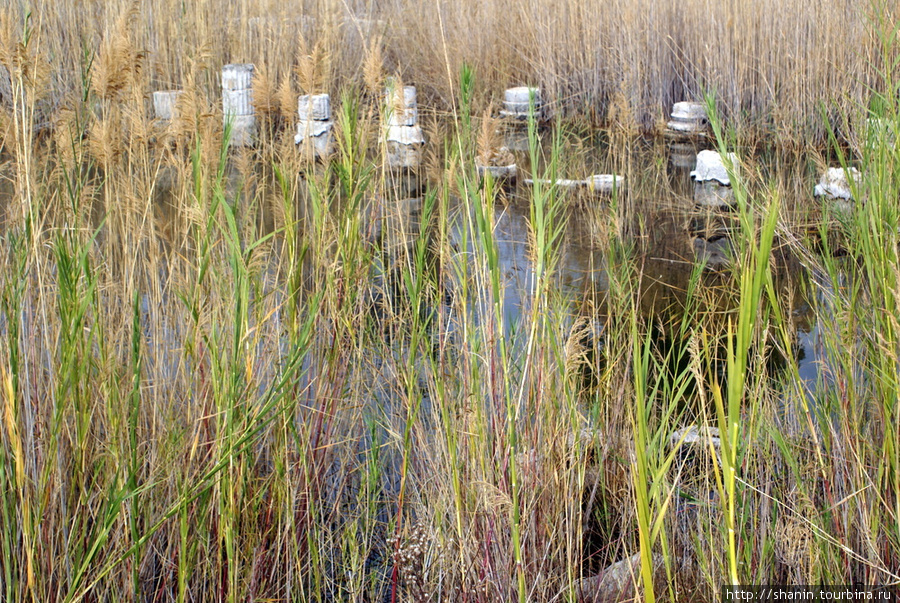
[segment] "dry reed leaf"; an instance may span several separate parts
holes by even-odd
[[[176,138],[185,137],[192,135],[198,132],[200,121],[207,116],[212,116],[214,112],[206,96],[196,84],[195,77],[189,76],[182,92],[177,99],[175,117],[169,124],[169,133]]]
[[[775,547],[778,555],[782,562],[794,569],[802,571],[806,563],[811,563],[811,559],[815,552],[811,546],[814,536],[808,524],[796,517],[788,515],[781,515],[778,519],[775,530]]]
[[[173,139],[179,139],[193,131],[193,116],[192,103],[194,99],[189,96],[184,90],[175,97],[174,116],[166,124],[165,134]]]
[[[610,125],[614,126],[616,131],[623,135],[629,135],[637,130],[637,122],[631,105],[627,95],[623,89],[624,83],[612,95],[607,121]]]
[[[394,76],[389,81],[387,86],[389,93],[387,97],[387,101],[391,114],[397,115],[405,112],[406,108],[404,92],[405,85],[399,72],[396,72]]]
[[[234,157],[234,166],[236,173],[240,175],[242,193],[246,195],[257,186],[257,176],[255,168],[256,162],[255,154],[249,147],[241,147]]]
[[[443,150],[440,145],[427,145],[423,150],[422,169],[426,177],[428,182],[440,182],[444,172],[444,163]],[[427,120],[424,130],[426,140],[446,140],[448,133],[444,125],[432,118]]]
[[[26,87],[26,91],[33,95],[33,99],[47,95],[51,67],[46,55],[46,50],[40,38],[41,30],[37,28],[31,30],[27,45],[23,42],[20,17],[11,11],[0,11],[0,104],[11,106],[14,84],[19,83]]]
[[[15,132],[14,121],[10,112],[0,107],[0,145],[15,148]]]

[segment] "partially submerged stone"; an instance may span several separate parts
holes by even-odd
[[[390,126],[387,128],[386,147],[388,164],[392,169],[411,168],[417,168],[421,162],[421,155],[425,140],[421,128],[417,126]]]
[[[686,487],[690,484],[696,485],[698,478],[702,480],[709,476],[710,462],[721,462],[721,436],[718,428],[705,425],[690,425],[671,434],[668,441],[669,447],[676,451],[676,463],[682,476],[682,483]]]
[[[690,174],[697,182],[704,182],[714,180],[725,186],[731,186],[731,181],[725,163],[721,154],[715,151],[709,150],[704,150],[697,154],[696,167]],[[738,156],[734,153],[728,153],[727,156],[730,161],[732,169],[736,171],[739,167]]]
[[[734,190],[729,186],[721,185],[716,179],[703,182],[694,182],[694,189],[693,198],[696,205],[702,207],[712,209],[726,209],[732,207],[735,202]]]
[[[517,176],[517,168],[514,155],[507,147],[503,146],[478,155],[475,160],[476,168],[478,176],[483,179],[486,174],[489,174],[496,180],[514,181]]]
[[[513,163],[505,166],[491,165],[484,165],[476,164],[476,170],[479,177],[483,179],[488,173],[495,180],[514,181],[517,177],[517,165]]]
[[[593,192],[600,194],[611,194],[616,191],[620,191],[624,190],[625,184],[625,177],[616,175],[603,174],[599,175],[593,175],[588,178],[586,182],[588,188]]]
[[[333,122],[329,121],[302,121],[298,123],[297,132],[295,139],[295,143],[301,150],[315,158],[324,158],[330,156],[333,151]]]
[[[543,117],[544,113],[544,109],[540,89],[532,87],[515,87],[506,90],[504,94],[503,109],[499,112],[502,117],[518,119],[527,119],[533,102],[535,118]]]
[[[298,114],[301,121],[327,121],[331,119],[330,96],[327,94],[317,94],[315,95],[302,95],[298,97]]]
[[[717,209],[723,209],[733,206],[735,198],[726,164],[721,154],[715,151],[704,150],[697,153],[695,169],[690,174],[695,181],[694,190],[694,200],[696,205],[703,207]],[[727,156],[733,170],[737,170],[739,165],[737,155],[729,152]]]
[[[670,115],[671,119],[667,124],[668,133],[683,136],[698,136],[707,134],[709,126],[709,120],[705,104],[700,102],[678,102],[673,105],[673,109]]]
[[[386,91],[386,102],[388,114],[388,126],[416,126],[418,117],[417,104],[417,95],[415,86],[407,86],[397,89],[390,84]]]
[[[828,168],[822,176],[819,182],[815,187],[814,194],[817,197],[822,197],[830,199],[836,199],[849,200],[853,199],[851,184],[851,179],[854,184],[858,184],[861,180],[861,173],[855,168],[851,167],[846,170],[842,168]]]
[[[558,179],[554,180],[538,178],[536,179],[526,179],[525,183],[529,185],[540,184],[565,189],[585,189],[596,194],[611,194],[615,191],[620,191],[624,189],[625,183],[625,176],[609,175],[604,174],[602,175],[593,175],[584,180],[570,179]]]
[[[706,239],[702,237],[695,237],[692,242],[692,246],[694,250],[695,260],[698,264],[702,263],[705,269],[715,271],[724,270],[731,264],[734,252],[731,240],[725,236],[720,236],[714,238]],[[686,438],[692,438],[695,436],[689,433]]]
[[[587,186],[587,180],[559,179],[554,180],[541,178],[536,178],[534,179],[525,179],[525,185],[532,185],[539,184],[547,186],[555,186],[562,189],[573,189],[582,188]]]

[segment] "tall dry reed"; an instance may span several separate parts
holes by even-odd
[[[827,124],[820,108],[824,102],[828,121],[869,103],[896,57],[880,54],[877,29],[893,27],[898,17],[896,5],[880,0],[859,3],[847,0],[822,4],[777,1],[715,3],[704,1],[599,0],[554,2],[509,0],[445,3],[417,0],[382,3],[306,1],[300,3],[204,1],[190,5],[164,0],[82,4],[37,2],[30,8],[34,23],[45,33],[40,44],[53,59],[52,110],[80,83],[84,53],[93,54],[104,39],[121,30],[124,14],[131,23],[137,49],[146,56],[145,84],[151,89],[183,88],[198,64],[205,68],[204,78],[196,82],[212,99],[217,97],[218,69],[225,63],[252,62],[265,67],[270,80],[277,83],[297,70],[303,87],[310,74],[304,58],[315,55],[316,77],[331,93],[364,80],[361,66],[375,45],[387,70],[418,86],[424,103],[444,112],[455,105],[458,67],[466,62],[478,73],[477,109],[482,109],[506,87],[526,83],[540,86],[561,113],[604,121],[614,100],[622,98],[635,125],[648,129],[656,127],[677,100],[699,99],[704,91],[715,91],[722,117],[757,135],[824,142]],[[19,24],[24,8],[13,7],[10,19]]]

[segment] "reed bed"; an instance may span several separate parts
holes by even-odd
[[[897,29],[893,5],[740,3],[570,2],[553,3],[298,3],[144,3],[18,4],[0,17],[0,130],[4,210],[0,260],[0,601],[474,601],[717,600],[721,584],[900,584],[900,454],[898,446],[898,168]],[[693,209],[664,160],[643,161],[644,130],[653,129],[674,101],[706,94],[718,146],[742,153],[740,172],[731,166],[737,209],[724,215]],[[476,175],[473,162],[499,145],[491,106],[503,87],[518,82],[538,83],[563,119],[543,129],[529,119],[521,165],[548,181],[599,167],[628,175],[628,190],[599,203],[540,181],[524,194]],[[419,85],[429,146],[418,174],[396,174],[384,160],[382,88],[388,75]],[[254,148],[232,148],[217,97],[221,64],[254,61],[259,137]],[[333,93],[337,151],[329,160],[311,164],[295,150],[292,128],[298,91]],[[812,201],[812,178],[826,161],[861,168],[850,209]],[[692,255],[687,232],[705,220],[727,230],[733,243],[729,268],[713,272]],[[799,306],[816,319],[817,382],[801,379]],[[150,118],[148,93],[163,88],[183,89],[177,118],[166,124]],[[863,119],[885,117],[889,135],[863,141],[850,135]],[[659,224],[668,219],[684,241],[681,251],[659,253]],[[681,429],[694,425],[702,435],[692,444]]]
[[[667,1],[636,0],[547,2],[508,0],[478,3],[305,1],[300,3],[203,1],[189,5],[172,1],[113,2],[15,4],[5,17],[8,33],[19,34],[26,12],[39,32],[42,55],[49,65],[47,120],[79,93],[85,64],[104,44],[114,50],[116,38],[128,32],[141,69],[142,91],[196,86],[210,99],[218,99],[218,71],[224,63],[253,62],[261,69],[268,89],[320,86],[334,94],[350,85],[362,85],[362,65],[375,49],[387,69],[419,87],[430,105],[444,112],[456,107],[459,64],[469,64],[480,75],[473,95],[479,112],[506,87],[523,83],[540,86],[561,114],[586,118],[595,124],[616,121],[648,131],[659,126],[676,100],[698,100],[705,91],[715,89],[719,113],[754,136],[823,143],[830,126],[882,93],[886,72],[894,79],[896,48],[885,57],[880,40],[897,26],[897,5],[879,0],[863,3],[848,0],[826,3]],[[315,57],[316,69],[298,82],[295,75],[306,57]]]

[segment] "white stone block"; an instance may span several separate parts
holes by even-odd
[[[691,176],[699,182],[703,182],[715,180],[726,186],[730,186],[731,182],[722,157],[718,152],[709,150],[703,150],[697,156],[697,161],[695,169],[691,172]],[[737,155],[734,153],[727,153],[733,168],[736,171],[739,167]]]
[[[708,130],[706,124],[699,124],[695,122],[687,122],[672,120],[667,123],[667,128],[672,131],[680,134],[693,135],[705,134]]]
[[[255,115],[242,115],[238,116],[226,117],[226,123],[231,122],[232,126],[230,142],[231,146],[252,146],[255,142],[257,131],[257,123]]]
[[[297,128],[297,137],[317,137],[332,131],[333,127],[333,122],[327,121],[309,120],[311,121],[299,121]]]
[[[416,168],[421,162],[421,156],[424,143],[424,137],[421,129],[417,126],[390,126],[387,128],[386,147],[388,165],[392,168],[398,169],[403,168]]]
[[[828,198],[849,200],[853,198],[851,188],[851,183],[848,179],[848,174],[854,183],[859,183],[861,178],[860,172],[855,168],[851,167],[846,170],[839,168],[828,168],[821,178],[818,185],[815,186],[814,193],[815,197],[824,197]]]
[[[674,446],[680,443],[685,445],[696,444],[707,445],[711,443],[717,450],[720,446],[720,436],[719,429],[714,427],[690,425],[686,428],[678,430],[671,434],[669,441],[670,446]]]
[[[171,120],[176,117],[176,113],[178,98],[184,93],[181,91],[154,91],[153,96],[154,115],[157,119],[164,120]]]
[[[295,143],[298,147],[306,156],[310,156],[314,158],[325,158],[331,155],[334,149],[333,122],[327,121],[314,121],[302,121],[298,124],[297,133],[295,137]]]
[[[530,185],[539,184],[547,186],[554,186],[559,189],[565,189],[572,190],[586,187],[588,183],[584,180],[568,179],[559,179],[553,180],[541,178],[537,178],[535,179],[525,179],[525,184]]]
[[[531,97],[534,96],[534,110],[536,118],[543,116],[543,104],[539,88],[523,87],[517,87],[515,88],[507,89],[504,94],[503,108],[500,113],[502,117],[521,119],[527,118],[531,108]]]
[[[388,86],[386,93],[386,102],[388,114],[388,126],[415,126],[418,118],[417,105],[417,95],[415,86],[404,86],[401,90]]]
[[[708,132],[709,124],[709,119],[706,110],[706,104],[698,102],[678,102],[673,105],[673,109],[671,115],[671,119],[667,124],[667,129],[671,134],[688,136],[703,135]]]
[[[301,122],[309,120],[327,121],[331,119],[330,98],[328,94],[320,94],[316,95],[303,95],[298,97],[298,111]]]
[[[532,93],[534,96],[534,102],[536,106],[541,105],[541,92],[539,88],[525,87],[515,87],[506,90],[504,94],[504,103],[508,103],[511,105],[523,105],[527,108],[531,100]]]
[[[421,128],[417,126],[388,126],[386,139],[390,142],[395,142],[406,145],[425,144],[424,136]]]
[[[630,557],[617,562],[609,566],[595,576],[583,578],[576,583],[576,600],[582,602],[612,602],[637,600],[641,597],[634,586],[640,582],[635,578],[641,575],[642,567],[642,558],[640,552]],[[658,584],[666,578],[666,565],[662,556],[657,553],[652,553],[650,561],[653,581]]]
[[[222,86],[223,90],[243,90],[251,88],[254,69],[253,64],[229,64],[222,67]]]
[[[678,102],[673,105],[673,109],[670,116],[675,120],[690,121],[708,120],[706,104],[698,102]]]
[[[524,184],[531,185],[538,183],[549,186],[554,186],[560,189],[586,189],[592,193],[597,194],[612,194],[614,190],[621,192],[625,186],[625,180],[624,176],[609,175],[593,175],[584,180],[572,179],[560,179],[552,180],[540,178],[534,179],[526,179]]]
[[[389,141],[386,148],[389,167],[393,169],[412,168],[417,168],[421,162],[421,147],[417,145],[406,145]]]
[[[226,115],[241,116],[254,115],[253,98],[252,90],[246,89],[244,90],[223,90],[223,111]]]
[[[586,182],[589,189],[594,192],[600,194],[611,194],[615,191],[622,192],[625,186],[625,176],[602,174],[604,175],[594,175],[589,177]]]
[[[507,117],[527,117],[530,110],[529,104],[508,103],[504,102],[503,107],[501,111],[501,115]],[[540,116],[542,113],[542,109],[541,105],[535,105],[534,111],[536,116]]]

